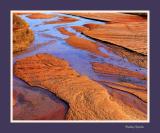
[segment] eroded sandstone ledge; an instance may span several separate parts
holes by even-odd
[[[69,14],[87,18],[105,22],[107,23],[101,24],[88,24],[84,26],[88,28],[88,30],[85,30],[87,29],[77,27],[78,30],[81,30],[82,33],[93,38],[108,42],[116,45],[124,47],[142,54],[147,55],[147,30],[147,18],[142,17],[137,15],[126,14],[122,13],[69,13]]]
[[[54,93],[59,97],[65,101],[69,103],[69,110],[67,114],[66,119],[71,120],[146,120],[146,114],[132,107],[126,105],[113,99],[113,97],[108,93],[107,89],[102,86],[96,82],[91,80],[86,76],[82,76],[72,69],[66,61],[57,58],[48,54],[39,54],[34,56],[33,56],[22,59],[16,62],[14,66],[14,74],[21,79],[22,79],[32,86],[36,86],[41,87],[50,91]]]
[[[34,39],[34,35],[32,30],[29,27],[28,23],[25,22],[25,21],[15,14],[13,14],[13,30],[12,28],[13,32],[13,52],[16,53],[14,52],[19,52],[25,50],[30,44]]]
[[[122,23],[104,24],[89,24],[83,25],[88,28],[90,29],[88,30],[83,31],[83,35],[84,34],[93,38],[97,39],[113,44],[123,47],[141,54],[146,55],[147,55],[147,23],[145,22],[130,22],[126,23]]]
[[[68,14],[76,16],[78,16],[91,19],[97,20],[105,22],[111,22],[109,23],[115,22],[113,23],[118,22],[118,23],[123,22],[123,23],[126,22],[130,22],[137,21],[139,22],[144,21],[144,18],[141,17],[137,15],[128,14],[120,13],[116,12],[118,13],[114,13],[102,12],[104,13],[100,12],[98,13],[92,12],[88,13],[84,12],[79,13],[81,12],[76,12],[72,13],[74,12],[69,12]]]
[[[147,27],[148,23],[147,22],[147,18],[141,17],[136,15],[132,15],[119,13],[73,13],[73,15],[79,16],[100,21],[98,20],[103,21],[102,20],[106,23],[100,24],[96,24],[92,23],[86,24],[82,26],[72,26],[72,28],[86,36],[90,38],[103,43],[110,47],[111,47],[112,51],[121,56],[128,59],[131,62],[137,65],[142,67],[147,68],[147,59],[148,51],[147,34],[148,30]]]

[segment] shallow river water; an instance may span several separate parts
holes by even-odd
[[[122,80],[121,77],[111,75],[107,74],[102,74],[94,72],[94,71],[91,64],[92,62],[107,63],[126,68],[130,70],[138,72],[146,75],[148,71],[144,68],[140,67],[117,55],[113,52],[109,50],[107,50],[107,45],[100,42],[98,42],[87,37],[76,31],[71,27],[74,26],[83,26],[83,25],[88,23],[103,24],[103,22],[87,19],[73,16],[64,14],[57,14],[57,16],[50,19],[31,19],[26,16],[28,15],[20,15],[20,17],[26,21],[29,24],[35,35],[35,39],[27,50],[18,54],[14,55],[14,63],[18,60],[26,57],[41,53],[48,53],[53,55],[59,58],[64,59],[68,62],[72,68],[82,75],[86,75],[92,79],[92,80],[99,81],[103,80],[112,81],[118,81]],[[73,47],[64,40],[70,36],[65,35],[61,33],[56,29],[63,27],[70,32],[72,32],[78,36],[89,40],[96,43],[99,47],[99,50],[104,53],[105,53],[110,56],[106,58],[87,51],[76,48]],[[59,24],[44,24],[44,22],[49,21],[56,21],[62,16],[66,16],[79,19],[77,21],[69,23]],[[128,77],[125,79],[129,82],[141,85],[146,86],[146,81],[135,78]],[[14,89],[17,84],[19,87],[23,84],[18,82],[14,87]],[[134,100],[134,96],[129,96],[131,99]],[[116,92],[119,93],[125,93],[123,92]],[[45,93],[44,90],[43,93]],[[139,108],[141,107],[136,107]]]

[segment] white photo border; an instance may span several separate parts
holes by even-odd
[[[11,10],[10,13],[10,122],[13,123],[150,123],[150,10]],[[147,13],[147,47],[148,45],[147,52],[147,120],[13,120],[13,82],[13,44],[12,27],[13,29],[13,13],[19,12],[23,13],[28,12],[26,13],[33,12],[52,12],[65,13],[63,12],[71,13],[79,12],[82,13],[86,13],[90,12],[94,13],[114,13],[119,12],[124,13],[122,12],[133,13]]]

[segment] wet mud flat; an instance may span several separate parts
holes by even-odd
[[[18,105],[14,100],[14,119],[51,119],[90,120],[145,120],[147,117],[147,72],[146,64],[141,62],[147,62],[147,56],[143,55],[144,59],[140,54],[112,44],[112,45],[102,40],[93,38],[83,33],[86,29],[86,24],[104,25],[104,22],[64,14],[56,13],[46,13],[50,18],[42,18],[42,13],[38,19],[38,17],[30,18],[30,14],[20,14],[21,18],[25,20],[29,24],[31,29],[34,31],[35,39],[25,51],[14,54],[14,75],[20,79],[24,80],[30,88],[36,86],[53,93],[57,96],[52,100],[47,99],[44,101],[40,100],[39,101],[34,109],[31,105],[21,104]],[[17,89],[17,78],[13,87],[16,91],[13,93],[17,96],[16,92],[21,92],[24,97],[32,102],[37,100],[31,98],[35,95],[42,98],[45,93],[34,92],[23,93],[23,84],[19,85],[21,89]],[[32,109],[34,113],[35,117],[30,116]],[[24,110],[26,106],[30,106],[28,110]],[[52,113],[46,114],[46,113],[48,109]],[[21,118],[22,114],[26,114],[26,116]],[[57,104],[56,98],[60,100]],[[44,111],[44,104],[47,106]],[[127,58],[130,54],[131,58]],[[47,105],[51,105],[49,109]],[[108,109],[109,106],[112,110]],[[56,111],[59,109],[58,114]],[[115,108],[111,105],[115,105]],[[37,116],[35,115],[37,111]]]

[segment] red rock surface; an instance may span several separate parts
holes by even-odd
[[[88,51],[92,53],[94,53],[100,56],[107,57],[108,57],[108,55],[103,53],[98,49],[98,45],[95,43],[89,40],[82,38],[81,38],[77,36],[73,33],[68,31],[63,27],[58,29],[62,34],[70,36],[66,39],[65,39],[68,44],[76,48],[77,48]]]
[[[105,58],[109,56],[106,54],[105,54],[98,49],[98,45],[95,43],[86,39],[75,36],[70,36],[70,37],[66,39],[66,42],[70,45],[76,48],[77,48],[91,52],[97,54],[97,55],[105,57]]]
[[[31,15],[27,16],[28,18],[33,19],[47,19],[55,17],[56,16],[52,14],[48,14],[38,13],[32,13]]]
[[[122,13],[110,13],[106,12],[105,14],[104,12],[98,13],[93,12],[95,13],[86,13],[88,12],[81,13],[77,13],[79,12],[75,13],[72,12],[70,13],[69,14],[83,17],[93,19],[100,20],[112,23],[123,22],[123,23],[128,22],[132,22],[136,21],[140,22],[144,21],[144,18],[141,17],[137,15],[126,14]]]
[[[120,46],[124,47],[128,49],[142,54],[147,55],[147,23],[145,22],[131,22],[127,23],[116,23],[112,24],[98,25],[100,26],[93,24],[84,25],[90,29],[88,30],[83,32],[84,34],[93,38],[97,39],[114,44]]]
[[[78,32],[85,32],[83,31],[88,30],[88,28],[83,26],[72,26],[72,28],[76,30]]]
[[[119,90],[130,93],[131,94],[136,96],[144,102],[147,103],[147,91],[146,87],[138,85],[125,82],[117,82],[105,81],[101,81],[102,83],[112,88],[113,89]]]
[[[142,54],[147,55],[147,47],[148,49],[147,42],[147,19],[143,17],[141,17],[137,15],[126,14],[120,13],[70,13],[70,14],[88,18],[93,19],[102,20],[108,22],[109,20],[109,23],[105,24],[98,24],[100,25],[94,24],[88,24],[84,25],[88,28],[88,30],[76,27],[74,28],[78,29],[77,28],[81,30],[82,33],[93,38],[104,41],[109,42],[116,45],[124,47]]]
[[[133,77],[138,78],[144,80],[146,80],[146,76],[138,72],[136,72],[129,70],[125,68],[120,67],[105,63],[101,64],[101,63],[94,62],[93,61],[92,66],[95,72],[107,74],[117,75],[122,76]]]
[[[113,100],[119,103],[125,104],[125,106],[129,106],[130,108],[134,108],[144,113],[145,114],[147,114],[147,106],[148,106],[146,102],[142,101],[142,99],[137,98],[132,94],[126,90],[125,91],[119,90],[121,88],[117,87],[119,88],[112,88],[111,86],[107,85],[106,86],[107,88],[109,93],[112,97],[112,101]],[[105,86],[104,82],[103,85]]]
[[[62,33],[62,34],[70,36],[74,35],[74,33],[68,31],[63,27],[61,27],[57,29]]]
[[[126,77],[132,77],[137,78],[142,80],[146,80],[146,76],[138,72],[136,72],[129,70],[125,68],[120,67],[105,63],[103,64],[95,62],[96,63],[92,63],[93,70],[98,73],[110,75],[115,75],[119,77],[122,76],[123,78]],[[112,88],[113,89],[120,90],[126,92],[127,92],[136,96],[144,102],[147,103],[147,90],[145,86],[142,86],[129,83],[125,82],[114,82],[108,81],[104,80],[106,81],[99,81],[103,84],[107,86]]]
[[[20,52],[27,49],[31,43],[34,39],[34,35],[32,30],[29,28],[29,24],[25,22],[25,21],[15,14],[13,14],[13,30],[12,28],[13,32],[12,30],[13,34],[13,53]]]
[[[142,111],[127,105],[115,99],[110,94],[106,89],[97,83],[91,80],[85,76],[80,76],[77,72],[72,69],[66,61],[62,60],[47,54],[39,54],[34,56],[25,58],[18,61],[16,63],[14,66],[14,74],[18,77],[26,81],[29,85],[34,86],[38,86],[48,90],[54,93],[59,97],[69,103],[69,110],[67,114],[66,119],[75,120],[146,120],[146,114]]]
[[[56,21],[46,21],[45,24],[58,24],[69,23],[77,21],[79,19],[69,17],[61,16],[63,17],[59,17],[61,18]]]
[[[14,78],[13,100],[13,112],[14,120],[61,120],[65,119],[65,115],[67,110],[67,106],[59,99],[53,94],[52,94],[48,92],[42,91],[42,89],[37,87],[32,87],[28,85],[22,81],[16,78]]]

